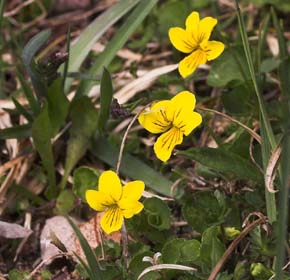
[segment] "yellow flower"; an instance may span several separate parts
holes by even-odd
[[[190,53],[179,64],[179,72],[183,78],[187,77],[194,72],[198,65],[203,64],[218,57],[222,53],[224,49],[224,44],[220,42],[216,41],[209,41],[210,36],[212,31],[214,27],[217,23],[217,19],[210,17],[206,17],[200,20],[198,12],[193,12],[186,18],[186,29],[178,27],[174,27],[169,29],[169,37],[171,42],[176,49],[184,53]]]
[[[120,180],[118,176],[115,172],[111,171],[105,171],[100,175],[99,180],[98,191],[94,190],[86,190],[86,199],[90,207],[97,211],[104,211],[104,215],[102,216],[100,224],[102,228],[106,234],[110,234],[112,232],[120,230],[122,226],[124,218],[130,218],[134,215],[140,213],[144,206],[139,200],[144,190],[144,182],[140,181],[135,181],[127,183],[126,185],[122,187]]]
[[[195,96],[188,91],[182,91],[170,100],[160,101],[152,105],[148,111],[144,111],[138,118],[140,124],[147,130],[152,133],[163,133],[158,138],[154,146],[154,150],[156,155],[161,161],[166,162],[170,157],[175,146],[182,143],[183,139],[183,135],[188,136],[194,128],[201,124],[202,118],[200,114],[193,111],[196,103]]]

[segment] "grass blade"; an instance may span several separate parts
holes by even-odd
[[[3,17],[5,2],[5,0],[1,0],[0,3],[0,30],[2,30]],[[0,98],[5,98],[6,96],[4,95],[3,88],[4,79],[3,78],[3,71],[0,71]],[[4,33],[0,32],[0,49],[2,50],[4,49],[4,45],[3,34]],[[3,67],[1,67],[2,62],[0,64],[1,69]]]
[[[283,35],[283,31],[281,26],[278,21],[277,16],[273,8],[271,11],[274,25],[276,32],[277,30],[277,34],[279,45],[279,55],[281,63],[280,64],[278,70],[279,77],[281,88],[282,94],[283,94],[285,98],[286,96],[290,97],[290,93],[289,88],[290,88],[289,69],[289,55],[287,51],[287,46]]]
[[[98,124],[98,128],[101,133],[103,133],[105,128],[106,123],[109,117],[111,104],[113,95],[113,87],[112,83],[111,76],[107,69],[104,66],[101,82],[101,86],[100,93],[101,91],[100,100],[100,110]]]
[[[63,68],[62,79],[62,85],[64,91],[65,89],[65,83],[67,78],[69,63],[69,59],[67,59],[64,64]],[[70,55],[70,51],[71,45],[70,36],[71,30],[70,25],[69,25],[66,37],[66,51],[68,55],[68,58]]]
[[[94,44],[104,33],[107,29],[117,21],[138,3],[141,0],[122,0],[117,3],[102,14],[98,17],[84,30],[76,43],[71,46],[69,58],[69,63],[68,72],[77,72]],[[65,93],[69,90],[72,80],[73,79],[67,79],[65,86]],[[61,71],[64,68],[60,67]]]
[[[144,163],[140,160],[128,154],[123,154],[122,163],[120,169],[120,173],[125,175],[135,180],[140,180],[144,181],[145,185],[149,187],[155,191],[161,194],[168,196],[172,196],[170,191],[173,184],[174,183],[167,179],[159,173]],[[99,139],[95,140],[92,146],[91,151],[96,157],[108,164],[114,168],[116,167],[117,160],[119,152],[117,148],[113,146],[104,138]]]
[[[1,0],[0,5],[0,30],[2,26],[3,17],[5,2],[5,0]]]
[[[260,120],[261,126],[265,132],[262,136],[262,151],[263,161],[264,169],[266,169],[267,164],[270,157],[270,153],[265,153],[269,150],[263,147],[263,145],[268,145],[267,142],[269,142],[270,150],[274,150],[276,146],[276,141],[267,114],[266,109],[258,84],[256,77],[255,72],[253,61],[251,55],[250,47],[245,26],[244,20],[242,15],[238,4],[238,0],[235,0],[236,7],[239,26],[239,28],[242,40],[247,63],[250,73],[251,79],[253,83],[253,87],[258,101],[260,112]],[[270,224],[277,220],[277,213],[275,199],[275,194],[271,193],[270,194],[265,187],[266,197],[267,213]]]
[[[48,39],[49,38],[51,34],[51,30],[44,30],[39,33],[30,39],[29,41],[24,48],[22,54],[22,58],[24,65],[26,68],[31,78],[32,83],[37,95],[39,99],[44,96],[46,96],[47,89],[45,83],[40,75],[37,71],[36,69],[36,65],[33,59],[36,54]]]
[[[15,106],[15,107],[19,114],[23,115],[30,123],[31,121],[32,123],[33,119],[30,113],[18,102],[16,98],[12,97],[12,100]]]
[[[121,27],[116,33],[116,34],[108,44],[105,49],[103,53],[98,57],[90,69],[88,73],[93,76],[94,75],[99,74],[103,66],[107,67],[115,56],[117,52],[126,42],[130,36],[141,23],[158,1],[159,0],[149,0],[147,1],[141,1],[138,5],[130,15]],[[94,81],[90,81],[82,80],[82,81],[77,91],[76,96],[86,95],[90,89],[94,85]]]
[[[15,125],[12,127],[0,130],[0,139],[4,140],[5,139],[21,139],[29,137],[31,137],[32,132],[31,131],[31,126],[30,124],[27,124],[23,125]]]
[[[258,48],[257,53],[257,65],[258,63],[257,70],[258,74],[259,72],[259,81],[260,86],[262,87],[261,83],[261,64],[266,48],[266,42],[267,32],[269,27],[270,19],[270,13],[267,13],[267,14],[260,27],[259,32]],[[263,89],[261,88],[261,90]]]
[[[19,71],[17,75],[20,82],[21,86],[23,90],[23,92],[29,103],[31,109],[34,115],[35,116],[39,114],[40,110],[40,106],[33,93],[32,90],[27,83],[23,76]]]
[[[287,105],[284,111],[284,132],[282,146],[282,154],[279,172],[280,174],[279,208],[278,223],[278,232],[276,252],[277,259],[276,260],[275,275],[276,273],[275,279],[281,279],[283,267],[285,263],[285,245],[287,241],[288,216],[289,206],[289,185],[290,165],[289,161],[290,147],[290,140],[288,131],[289,129],[289,120],[290,114],[289,110],[290,84],[289,77],[290,73],[289,62],[289,56],[287,50],[287,46],[283,34],[283,27],[279,23],[274,8],[271,10],[274,26],[278,36],[279,48],[279,55],[281,62],[278,69],[278,73],[279,77],[282,94],[282,97]]]
[[[73,229],[79,241],[83,251],[86,257],[90,271],[90,279],[93,280],[102,280],[101,272],[99,266],[96,256],[94,252],[91,248],[87,241],[79,229],[69,217],[66,218]]]

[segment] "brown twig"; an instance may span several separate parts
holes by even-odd
[[[10,169],[12,168],[23,160],[28,158],[32,156],[32,152],[21,156],[16,157],[12,159],[0,166],[0,176],[5,172]]]
[[[247,234],[251,231],[257,226],[263,223],[265,223],[266,219],[265,217],[259,217],[259,218],[250,224],[246,226],[246,227],[240,234],[229,246],[226,250],[223,255],[218,262],[212,271],[208,279],[209,280],[215,280],[217,275],[228,258],[235,249],[240,242],[240,241],[244,239]]]

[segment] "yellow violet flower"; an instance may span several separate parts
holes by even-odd
[[[183,139],[183,135],[188,136],[194,128],[201,124],[202,118],[200,114],[194,111],[196,100],[194,95],[188,91],[182,91],[170,100],[160,101],[152,105],[148,111],[144,111],[138,118],[140,124],[147,130],[152,133],[161,134],[154,145],[154,150],[156,155],[161,161],[166,162],[170,157],[175,146],[182,143]]]
[[[224,43],[217,41],[209,41],[210,36],[213,29],[217,23],[217,19],[210,17],[206,17],[200,20],[198,12],[192,12],[187,18],[185,23],[186,29],[178,27],[174,27],[169,29],[169,37],[171,42],[176,49],[184,53],[190,53],[179,64],[179,72],[183,78],[187,77],[194,72],[198,65],[203,64],[218,57],[222,53],[224,49]]]
[[[141,197],[142,193],[144,190],[144,182],[140,181],[133,181],[128,183],[122,187],[120,180],[118,176],[115,172],[111,171],[105,171],[100,175],[99,180],[98,191],[94,190],[86,190],[86,199],[90,207],[97,211],[103,211],[104,215],[102,216],[100,224],[102,228],[106,234],[110,234],[112,232],[120,230],[122,226],[124,218],[130,218],[134,215],[142,211],[143,207],[144,207],[142,203],[138,201]]]

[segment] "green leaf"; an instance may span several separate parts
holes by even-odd
[[[13,184],[12,183],[11,187],[15,192],[19,194],[21,198],[26,198],[30,199],[33,203],[40,206],[46,203],[46,201],[32,191],[26,187],[21,185]]]
[[[47,97],[49,117],[52,131],[52,137],[53,137],[57,134],[60,129],[62,125],[64,125],[68,112],[69,108],[69,102],[65,95],[63,91],[62,82],[60,78],[59,78],[52,83],[49,88],[48,91]]]
[[[20,82],[21,86],[22,89],[24,94],[28,101],[31,109],[34,115],[35,116],[39,114],[40,110],[40,106],[34,95],[32,90],[29,86],[27,82],[24,78],[22,74],[19,71],[17,75],[17,76]]]
[[[87,260],[88,266],[90,269],[90,280],[101,280],[103,279],[102,275],[102,271],[100,270],[98,262],[94,252],[93,251],[85,238],[79,229],[69,217],[66,218],[73,229],[80,243],[82,249],[85,255]]]
[[[247,87],[246,88],[244,84],[235,87],[231,90],[229,91],[223,92],[221,97],[223,105],[227,113],[231,114],[232,115],[243,115],[248,116],[251,111],[252,108],[251,103],[251,94]]]
[[[101,92],[100,101],[100,110],[98,122],[98,128],[101,133],[104,132],[105,126],[110,114],[110,108],[112,100],[113,94],[113,87],[111,78],[110,74],[106,68],[104,66],[101,82],[100,94]]]
[[[70,110],[70,115],[72,123],[70,130],[70,137],[68,141],[67,149],[66,153],[65,170],[62,180],[60,184],[60,188],[64,188],[66,184],[67,179],[71,171],[77,163],[81,157],[85,154],[89,146],[92,137],[97,127],[98,113],[93,104],[89,98],[85,96],[76,99],[71,103]]]
[[[91,67],[89,71],[89,75],[94,75],[99,74],[103,66],[107,67],[113,59],[120,48],[122,48],[130,36],[141,23],[158,1],[159,0],[148,0],[146,1],[141,1],[131,14],[128,17],[124,23],[121,27],[116,33],[115,35],[107,45],[105,49],[102,54],[98,56],[98,57]],[[82,81],[77,91],[76,96],[86,95],[90,89],[94,85],[93,81],[86,80],[82,80]]]
[[[86,201],[85,196],[86,191],[89,189],[97,190],[98,185],[99,175],[100,175],[98,171],[92,168],[84,166],[78,168],[74,171],[73,180],[74,180],[73,189],[74,193],[81,198],[84,202]]]
[[[186,201],[182,208],[182,213],[184,217],[193,228],[195,230],[199,232],[203,232],[208,226],[217,225],[221,224],[224,220],[225,211],[223,206],[222,208],[217,198],[213,193],[205,192],[200,192],[195,194],[187,201]]]
[[[251,280],[250,271],[249,265],[248,265],[246,261],[242,261],[238,262],[235,268],[234,273],[234,280]]]
[[[179,238],[175,238],[177,239],[173,239],[166,242],[162,250],[162,257],[163,263],[167,263],[176,264],[180,261],[181,255],[181,250],[180,250],[184,243],[185,239]]]
[[[28,43],[25,46],[23,50],[22,57],[23,62],[31,78],[32,83],[37,95],[39,99],[44,96],[46,96],[47,88],[46,89],[46,84],[36,69],[36,65],[33,59],[36,54],[48,39],[49,38],[51,34],[51,30],[43,30],[30,39]]]
[[[219,236],[219,227],[215,226],[212,226],[205,230],[202,236],[201,243],[200,254],[202,262],[206,264],[209,271],[213,268],[220,259],[222,256],[225,250],[225,245],[220,240],[218,236]]]
[[[32,135],[36,149],[40,155],[44,167],[47,171],[50,185],[47,191],[47,197],[55,197],[57,193],[56,186],[56,180],[54,168],[54,162],[52,146],[51,140],[57,133],[62,125],[64,124],[68,109],[69,104],[62,90],[61,81],[62,80],[58,79],[50,86],[47,97],[47,101],[45,102],[42,110],[36,118],[33,123],[32,128]]]
[[[166,203],[158,198],[152,197],[153,198],[149,198],[144,201],[144,211],[146,211],[148,224],[155,228],[159,230],[169,229],[170,227],[170,220],[171,222],[170,215],[170,211]]]
[[[237,84],[241,84],[247,81],[250,77],[249,72],[244,64],[245,59],[245,55],[243,53],[242,48],[238,47],[235,48],[231,47],[230,49],[226,49],[221,56],[212,63],[211,69],[207,78],[207,82],[210,86],[217,87],[223,87],[227,86],[231,82],[236,82]]]
[[[159,32],[164,37],[168,38],[168,32],[169,28],[176,26],[183,26],[186,19],[189,13],[188,8],[188,3],[186,3],[186,1],[181,2],[179,1],[166,1],[161,5],[157,11],[158,15],[157,16],[158,23],[157,27]]]
[[[0,139],[20,139],[30,137],[32,133],[31,130],[31,124],[27,124],[23,125],[14,125],[13,127],[0,130]]]
[[[23,272],[16,269],[11,269],[13,270],[10,270],[8,275],[10,280],[22,280],[30,273],[26,272]],[[30,277],[29,279],[31,279]]]
[[[18,102],[16,98],[12,97],[12,100],[18,113],[24,116],[28,122],[32,122],[33,120],[33,119],[30,113],[26,110],[24,106],[23,106]]]
[[[0,29],[2,29],[2,25],[3,17],[4,9],[6,0],[1,0],[0,5]]]
[[[49,116],[48,104],[49,103],[45,102],[41,112],[35,119],[32,126],[32,136],[34,143],[36,149],[40,156],[43,165],[48,175],[49,184],[49,188],[46,193],[49,198],[55,197],[57,193],[56,186],[56,181],[54,165],[54,160],[51,140],[53,133]]]
[[[200,254],[200,243],[199,241],[194,239],[190,240],[180,239],[182,238],[176,238],[166,242],[162,250],[162,257],[163,263],[168,263],[172,264],[183,263],[193,262],[199,258]]]
[[[102,36],[107,29],[117,21],[138,3],[141,0],[122,0],[117,3],[99,16],[89,25],[86,28],[81,34],[79,38],[76,43],[71,46],[69,57],[69,63],[68,72],[77,72],[93,46],[98,39]],[[65,89],[65,93],[69,90],[72,80],[73,79],[67,79]],[[96,72],[92,74],[95,76]],[[60,69],[63,69],[63,65]]]
[[[66,81],[68,75],[68,71],[70,54],[71,42],[70,38],[71,34],[71,29],[69,24],[68,29],[66,36],[66,51],[68,55],[68,59],[65,62],[62,69],[63,70],[61,75],[62,77],[62,85],[63,91],[65,91],[65,87]]]
[[[66,190],[62,190],[58,197],[56,201],[56,207],[60,214],[67,214],[75,208],[76,197],[72,191],[68,189],[64,189]]]
[[[229,272],[221,272],[223,273],[219,273],[216,278],[216,280],[233,280],[233,275],[228,273]]]
[[[268,58],[262,61],[261,66],[261,72],[264,73],[268,73],[276,69],[277,69],[281,62],[280,59],[275,58],[277,57],[271,57],[273,58]]]
[[[255,165],[249,161],[235,154],[225,150],[221,148],[192,148],[185,151],[178,151],[178,155],[183,155],[217,171],[236,179],[240,179],[251,180],[255,182],[262,182],[262,175]]]
[[[145,163],[129,154],[123,154],[123,157],[120,169],[120,173],[132,179],[136,180],[140,180],[144,181],[145,185],[150,188],[159,193],[167,196],[171,196],[170,189],[173,183]],[[94,140],[91,151],[96,157],[108,164],[115,169],[116,165],[118,156],[118,149],[110,144],[111,143],[104,138],[99,138]]]

